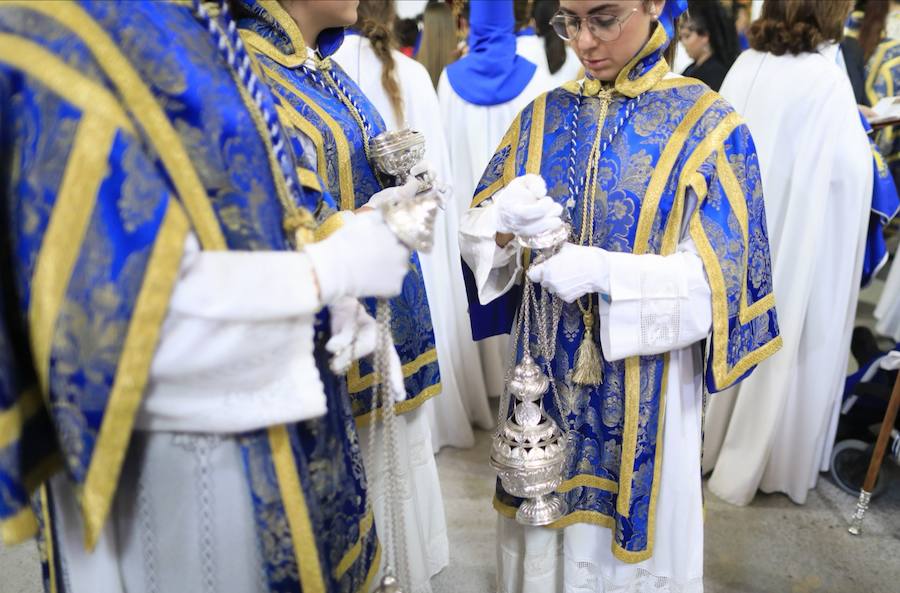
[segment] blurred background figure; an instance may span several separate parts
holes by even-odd
[[[458,209],[451,203],[439,214],[433,252],[420,256],[436,339],[443,388],[440,396],[423,404],[423,409],[430,422],[430,444],[435,452],[444,446],[471,448],[475,441],[463,397],[486,399],[486,390],[482,374],[467,371],[480,367],[479,353],[468,326],[467,301],[460,271],[460,256],[458,242]],[[450,163],[437,95],[424,66],[395,50],[387,28],[394,18],[394,0],[361,0],[358,11],[360,19],[352,30],[360,34],[349,35],[334,56],[344,70],[357,84],[383,117],[387,130],[394,131],[408,127],[423,133],[426,140],[426,157],[443,181],[451,178]],[[435,553],[432,565],[439,570],[446,564],[446,556]],[[436,6],[450,7],[442,3]]]
[[[537,74],[536,65],[517,55],[512,0],[472,0],[469,4],[469,54],[449,65],[441,76],[438,88],[442,120],[445,126],[453,174],[452,181],[459,216],[467,210],[476,185],[497,146],[518,112],[544,90],[545,81]],[[508,339],[504,335],[479,342],[481,365],[489,396],[499,396],[503,388]],[[463,394],[468,400],[469,419],[482,428],[492,427],[494,422],[487,399],[476,394]]]
[[[420,48],[421,37],[419,27],[419,19],[415,18],[397,18],[393,27],[394,35],[396,39],[399,51],[408,57],[414,58]]]
[[[421,41],[416,58],[426,69],[431,79],[433,88],[437,88],[438,82],[445,67],[457,58],[457,24],[451,7],[448,3],[437,1],[428,3],[423,16],[423,25],[421,35]]]
[[[718,2],[706,0],[690,0],[688,17],[682,19],[679,32],[679,38],[693,62],[684,69],[683,75],[699,79],[714,90],[718,91],[728,71],[740,52],[736,30],[731,19],[722,5]]]
[[[550,21],[559,8],[559,0],[515,0],[517,35],[517,54],[536,64],[545,82],[547,91],[579,77],[581,64],[574,52],[552,29]]]
[[[757,491],[786,493],[795,503],[803,504],[830,456],[847,366],[851,333],[856,309],[873,192],[872,154],[846,74],[838,61],[838,44],[853,1],[766,0],[761,17],[750,28],[751,49],[740,55],[723,83],[721,93],[745,119],[757,146],[759,162],[747,161],[743,166],[761,171],[776,298],[784,347],[737,388],[711,398],[706,421],[704,469],[713,469],[708,488],[731,504],[748,505]]]

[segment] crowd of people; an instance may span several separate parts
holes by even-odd
[[[714,494],[735,505],[749,505],[758,491],[783,493],[802,505],[832,456],[860,289],[891,262],[887,229],[900,208],[900,138],[881,108],[900,79],[900,3],[896,0],[459,0],[419,2],[421,14],[400,16],[396,0],[92,0],[33,2],[12,0],[0,6],[0,168],[4,194],[0,220],[0,527],[5,545],[38,538],[46,590],[72,593],[140,591],[388,593],[394,572],[406,593],[430,593],[430,579],[450,563],[450,544],[435,456],[442,447],[472,448],[477,430],[493,431],[511,412],[494,401],[508,392],[512,365],[532,359],[550,381],[539,405],[567,437],[567,457],[559,487],[565,512],[548,526],[526,526],[515,519],[520,500],[496,484],[495,507],[498,593],[642,591],[703,592],[703,474]],[[402,241],[388,207],[425,196],[439,203],[431,252],[419,254]],[[407,128],[423,133],[426,154],[405,183],[378,168],[375,139]],[[900,343],[900,259],[894,257],[875,316],[881,336]],[[567,242],[537,258],[522,239],[563,232]],[[391,409],[391,438],[373,436]],[[530,328],[528,319],[530,290],[539,304]]]

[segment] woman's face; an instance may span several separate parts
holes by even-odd
[[[655,18],[660,12],[664,4],[664,0],[656,0],[646,3],[642,0],[560,0],[560,14],[575,16],[585,18],[591,16],[601,17],[600,22],[609,24],[606,29],[611,27],[621,31],[614,40],[605,41],[595,36],[589,29],[586,22],[582,20],[578,33],[569,43],[581,61],[587,73],[601,81],[614,81],[621,70],[640,50],[648,40]],[[618,19],[617,23],[610,19]]]
[[[708,35],[699,35],[693,27],[691,22],[688,21],[679,28],[679,38],[686,51],[692,60],[696,61],[702,57],[707,53],[709,46],[709,39]]]

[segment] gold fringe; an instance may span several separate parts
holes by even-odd
[[[576,352],[573,379],[573,383],[581,385],[601,385],[603,380],[603,367],[599,348],[593,338],[593,314],[589,311],[584,314],[585,331],[580,345]]]

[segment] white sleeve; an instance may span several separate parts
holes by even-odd
[[[196,237],[190,235],[187,240],[178,280],[170,300],[169,312],[206,319],[234,321],[267,321],[313,314],[321,308],[313,266],[306,255],[292,251],[245,252],[231,251],[200,251]]]
[[[501,249],[496,243],[497,224],[495,206],[488,201],[477,208],[471,208],[464,213],[460,221],[460,250],[462,258],[473,272],[480,302],[485,305],[510,290],[519,278],[522,269],[520,263],[520,252],[514,240]]]
[[[602,298],[599,304],[600,338],[606,360],[620,360],[631,356],[658,354],[686,347],[707,337],[711,329],[712,317],[711,289],[699,254],[687,231],[687,224],[696,204],[696,196],[690,189],[682,225],[682,239],[675,254],[665,256],[648,254],[608,253],[610,291],[608,303]]]
[[[151,365],[148,387],[136,422],[137,429],[158,431],[227,433],[247,431],[317,417],[326,412],[326,397],[313,355],[315,314],[320,309],[311,266],[303,254],[283,252],[201,252],[195,236],[188,237],[180,271]]]

